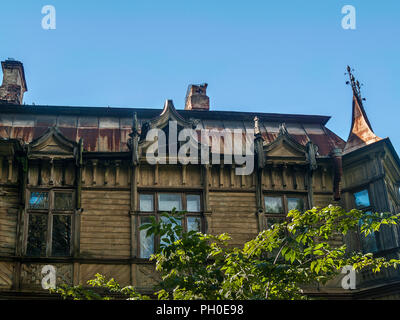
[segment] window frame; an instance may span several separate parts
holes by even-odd
[[[264,192],[263,195],[263,199],[262,203],[264,216],[264,221],[265,227],[267,230],[268,224],[268,219],[281,219],[284,221],[288,221],[288,198],[295,198],[302,199],[303,201],[303,211],[308,209],[307,195],[302,193],[301,194],[297,193],[276,193]],[[265,200],[266,197],[270,197],[281,198],[283,211],[282,213],[269,213],[266,211]]]
[[[400,199],[400,184],[395,184],[396,194],[399,201]]]
[[[179,194],[181,197],[182,210],[178,212],[185,212],[184,216],[183,216],[181,225],[186,233],[187,231],[187,217],[195,217],[200,218],[200,232],[204,232],[204,227],[205,227],[203,218],[204,214],[203,203],[202,199],[203,195],[199,192],[190,192],[180,191],[176,192],[172,191],[138,191],[138,202],[136,207],[138,214],[136,238],[137,246],[137,257],[141,259],[149,259],[147,258],[141,257],[140,228],[141,224],[141,218],[146,217],[155,217],[156,221],[159,222],[161,217],[161,214],[168,211],[163,210],[159,210],[158,195],[161,194]],[[200,206],[200,212],[187,212],[187,195],[194,195],[199,196]],[[140,211],[140,195],[153,195],[153,211]],[[160,249],[160,237],[156,236],[154,239],[154,252]]]
[[[351,191],[351,193],[353,204],[356,209],[365,212],[363,213],[371,212],[375,212],[375,211],[371,197],[369,186],[365,186],[357,188]],[[366,190],[368,195],[369,205],[370,206],[367,206],[357,207],[355,194],[363,191]],[[377,249],[373,254],[377,253],[382,250],[381,249],[379,232],[373,232],[373,233],[375,240],[375,244]],[[359,227],[358,226],[357,239],[358,237],[359,246],[361,250],[364,254],[368,252],[364,251],[363,240],[361,237],[361,232]]]
[[[74,246],[75,215],[76,209],[76,190],[71,188],[43,188],[34,187],[30,188],[27,188],[26,192],[25,211],[24,240],[23,251],[24,256],[34,258],[57,258],[72,257]],[[46,231],[47,233],[45,246],[46,245],[45,255],[28,255],[29,225],[30,215],[45,215],[47,218],[47,227]],[[57,215],[62,216],[70,216],[70,226],[69,253],[66,255],[53,255],[53,227],[54,221],[53,217]],[[48,209],[33,209],[29,207],[29,203],[32,192],[48,192]],[[69,210],[61,210],[55,208],[55,193],[68,193],[72,194],[72,208]]]

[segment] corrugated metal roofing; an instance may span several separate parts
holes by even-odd
[[[21,139],[28,143],[42,135],[48,127],[57,126],[61,133],[71,140],[76,141],[82,138],[84,142],[84,150],[94,152],[121,152],[128,151],[127,143],[132,124],[132,116],[136,111],[140,125],[147,121],[160,115],[161,109],[109,108],[29,106],[14,106],[3,106],[0,111],[0,137],[5,138]],[[271,143],[279,135],[279,125],[284,121],[288,131],[298,143],[305,145],[310,140],[318,146],[320,155],[327,156],[333,148],[343,148],[346,142],[324,126],[330,117],[318,116],[293,115],[258,113],[212,111],[194,111],[176,110],[184,119],[199,119],[197,130],[204,128],[211,129],[254,129],[254,117],[257,115],[261,132],[266,144]]]

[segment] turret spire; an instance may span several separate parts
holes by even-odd
[[[352,121],[350,133],[344,149],[344,153],[348,153],[362,147],[380,140],[382,139],[376,136],[372,128],[362,103],[365,99],[361,95],[361,86],[358,80],[356,80],[352,72],[354,70],[347,66],[347,73],[349,76],[350,80],[345,83],[351,85],[353,93],[352,112]]]

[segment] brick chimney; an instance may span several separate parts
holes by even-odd
[[[1,62],[3,73],[3,81],[0,87],[0,104],[12,104],[21,105],[23,102],[23,96],[27,89],[25,78],[24,69],[23,64],[19,61],[14,60],[9,58],[8,60]]]
[[[208,111],[210,106],[209,102],[209,98],[206,94],[206,91],[208,84],[206,83],[198,85],[189,85],[187,92],[185,106],[185,110],[199,110]]]

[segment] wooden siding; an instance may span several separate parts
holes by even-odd
[[[113,278],[122,286],[126,286],[131,284],[130,275],[130,265],[121,265],[99,264],[81,264],[79,267],[79,283],[83,285],[87,285],[87,281],[95,278],[95,274],[99,273],[104,276],[108,279]]]
[[[227,192],[211,192],[209,198],[210,205],[212,212],[212,230],[208,231],[213,234],[229,233],[232,237],[231,244],[235,246],[241,246],[246,242],[254,238],[258,234],[256,212],[256,200],[255,193]]]
[[[19,197],[18,188],[10,186],[2,186],[0,189],[0,256],[11,256],[15,255],[15,251],[17,231],[17,222],[19,202]]]
[[[12,287],[13,281],[13,275],[14,267],[13,263],[4,262],[0,262],[0,289],[9,289]]]
[[[129,191],[82,190],[82,203],[83,211],[81,218],[80,251],[82,257],[93,257],[102,258],[106,257],[113,258],[126,258],[130,257],[130,219],[129,215],[130,205],[130,195]]]

